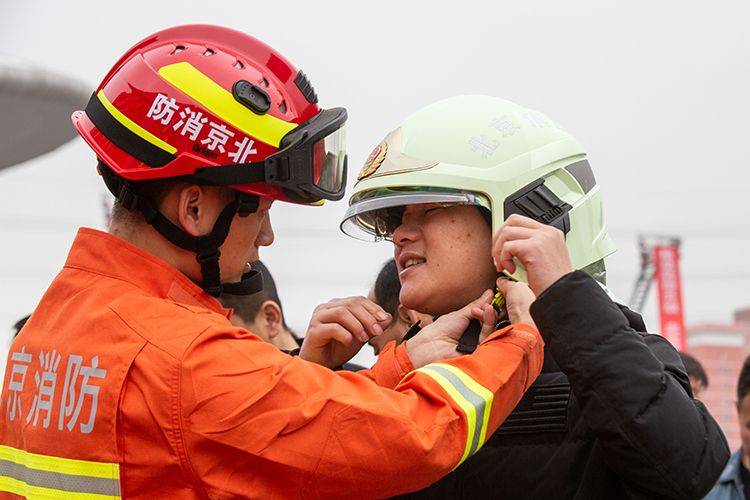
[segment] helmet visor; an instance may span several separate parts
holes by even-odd
[[[313,168],[312,183],[315,187],[324,192],[334,194],[340,192],[344,186],[345,182],[346,153],[345,140],[345,127],[343,126],[324,138],[317,141],[313,147]]]
[[[285,189],[290,197],[302,202],[314,202],[322,199],[337,200],[342,198],[345,192],[347,159],[346,155],[344,126],[347,116],[345,108],[324,109],[311,119],[290,132],[282,139],[280,151],[265,160],[266,165],[274,174],[266,181]]]
[[[391,240],[394,231],[401,225],[405,207],[409,205],[435,203],[447,205],[473,205],[491,209],[489,201],[485,196],[477,193],[461,191],[432,190],[428,188],[413,188],[407,191],[392,189],[382,189],[367,193],[357,201],[353,200],[345,215],[340,227],[344,233],[354,238],[366,241],[372,241]]]

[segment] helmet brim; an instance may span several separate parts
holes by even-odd
[[[489,201],[482,195],[470,192],[456,191],[415,190],[410,192],[387,191],[381,196],[371,192],[369,197],[365,197],[351,203],[345,214],[340,226],[341,231],[356,239],[367,241],[379,241],[390,237],[382,222],[384,213],[391,209],[399,208],[419,204],[440,203],[460,205],[475,205],[490,209]]]

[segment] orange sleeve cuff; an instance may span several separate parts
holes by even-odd
[[[490,334],[481,344],[485,344],[504,336],[518,337],[533,342],[539,342],[544,343],[540,333],[535,327],[524,323],[519,323],[515,324],[512,324],[505,327]]]
[[[380,386],[392,389],[398,384],[405,375],[414,370],[414,367],[407,353],[405,342],[397,345],[395,341],[391,341],[384,347],[379,355],[377,360],[370,370],[371,378]]]

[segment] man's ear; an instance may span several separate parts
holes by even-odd
[[[275,302],[271,300],[267,300],[262,303],[258,313],[259,319],[263,323],[266,328],[267,333],[270,339],[273,339],[281,333],[283,329],[283,318],[280,306]]]
[[[200,236],[207,233],[205,229],[207,216],[206,209],[206,193],[202,187],[188,184],[177,189],[168,195],[166,199],[176,198],[177,204],[177,212],[176,217],[183,230],[192,236]]]

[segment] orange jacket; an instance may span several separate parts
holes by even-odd
[[[434,482],[475,452],[510,412],[542,368],[542,341],[535,329],[521,324],[494,334],[471,355],[426,366],[414,371],[404,347],[389,347],[372,370],[360,373],[336,372],[283,353],[252,334],[228,323],[230,312],[174,268],[134,246],[106,233],[82,228],[64,266],[10,350],[0,409],[0,491],[31,496],[98,498],[135,497],[153,498],[308,497],[382,497],[419,488]]]

